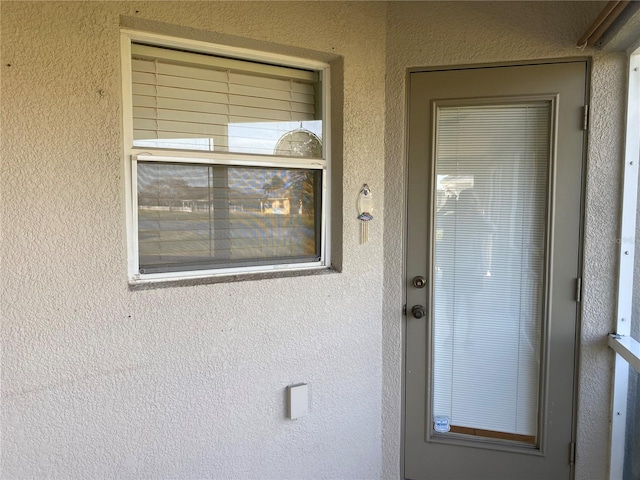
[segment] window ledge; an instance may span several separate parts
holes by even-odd
[[[324,268],[313,269],[282,271],[252,273],[234,274],[211,276],[206,276],[195,278],[187,278],[156,280],[129,281],[129,291],[156,290],[154,289],[194,286],[234,282],[253,281],[294,277],[315,276],[339,273],[341,272],[334,268],[322,267]]]

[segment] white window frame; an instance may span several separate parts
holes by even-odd
[[[128,278],[130,284],[138,284],[195,279],[243,274],[328,269],[331,265],[330,233],[331,184],[330,65],[323,62],[285,55],[144,32],[121,29],[121,55],[125,184]],[[137,201],[137,162],[168,161],[175,163],[292,168],[307,168],[322,171],[320,234],[320,259],[315,262],[280,264],[146,274],[139,273]],[[221,152],[209,152],[137,147],[133,146],[133,122],[131,44],[139,42],[160,47],[181,49],[189,51],[269,64],[317,71],[320,75],[322,119],[322,146],[323,154],[321,159]]]
[[[621,216],[621,230],[619,246],[619,265],[616,320],[616,333],[609,336],[609,346],[616,352],[613,379],[613,391],[611,419],[610,455],[609,480],[622,480],[624,471],[626,426],[627,420],[627,404],[629,373],[629,368],[635,368],[640,374],[640,343],[631,336],[631,318],[632,312],[636,218],[637,214],[638,166],[640,162],[640,48],[637,44],[631,51],[629,58],[629,67],[624,170]]]

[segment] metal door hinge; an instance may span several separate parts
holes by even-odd
[[[587,129],[588,131],[589,113],[589,106],[584,104],[583,109],[583,121],[582,130],[586,131]]]
[[[581,278],[577,278],[576,281],[576,302],[581,302],[582,292],[582,280]]]
[[[571,442],[570,444],[569,461],[570,465],[571,465],[575,464],[576,458],[576,446],[575,442]]]

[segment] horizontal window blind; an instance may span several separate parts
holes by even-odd
[[[320,261],[320,221],[321,215],[320,196],[322,177],[322,170],[194,165],[146,162],[138,164],[138,236],[140,273],[155,273]]]
[[[283,135],[302,126],[321,134],[322,122],[319,113],[319,72],[290,68],[137,44],[132,44],[132,88],[134,145],[187,149],[225,151],[244,153],[274,154],[274,146]]]
[[[487,106],[444,107],[438,108],[436,159],[438,210],[436,216],[435,262],[434,415],[447,417],[452,425],[469,429],[517,434],[530,443],[536,442],[539,388],[541,328],[544,312],[545,247],[550,130],[550,103]]]

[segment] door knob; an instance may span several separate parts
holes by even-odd
[[[419,319],[425,316],[426,313],[424,307],[421,305],[417,305],[413,307],[411,311],[414,318]]]
[[[419,288],[424,288],[426,284],[426,278],[422,276],[417,276],[415,277],[414,277],[412,282],[414,287]]]

